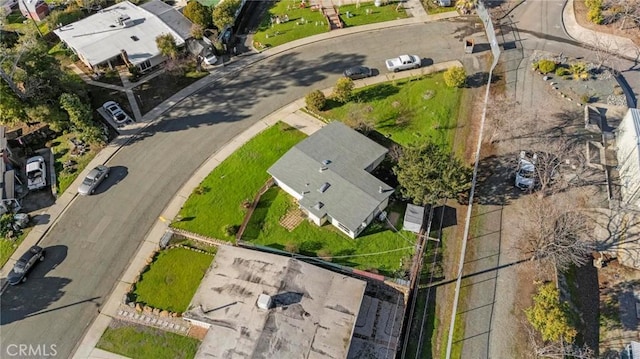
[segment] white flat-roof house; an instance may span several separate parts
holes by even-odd
[[[624,204],[640,208],[640,109],[630,108],[624,117],[617,130],[616,140],[618,168],[620,179],[622,201]]]
[[[183,46],[190,37],[191,22],[180,13],[169,5],[159,0],[154,0],[137,6],[128,1],[123,1],[102,10],[88,17],[68,25],[59,28],[53,31],[79,58],[85,64],[92,69],[101,65],[113,66],[121,58],[126,57],[126,60],[143,71],[164,62],[165,58],[160,53],[156,44],[156,37],[165,34],[169,34],[173,36],[178,46]]]
[[[300,207],[316,225],[320,225],[329,222],[353,239],[357,237],[379,213],[387,207],[389,196],[393,193],[394,189],[370,174],[382,161],[387,153],[387,149],[340,122],[335,120],[292,148],[271,167],[267,171],[274,179],[276,184],[297,200]]]

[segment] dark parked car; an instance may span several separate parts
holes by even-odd
[[[16,285],[27,280],[27,275],[34,266],[37,263],[44,260],[45,251],[41,247],[37,246],[33,246],[25,253],[24,253],[16,263],[11,271],[8,275],[7,280],[10,285]]]
[[[344,76],[354,80],[370,77],[373,75],[372,69],[364,66],[355,66],[350,68],[349,68],[344,71]]]
[[[78,193],[82,195],[89,195],[94,193],[96,189],[103,180],[108,177],[110,169],[106,166],[102,165],[98,165],[89,172],[78,189]]]

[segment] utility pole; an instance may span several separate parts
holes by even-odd
[[[43,35],[38,26],[35,20],[32,15],[30,10],[27,6],[24,0],[21,0],[22,3],[24,7],[28,14],[28,15],[36,29],[41,39],[42,37],[43,39]],[[34,9],[35,11],[35,6]]]

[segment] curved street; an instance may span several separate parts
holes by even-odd
[[[385,72],[384,59],[400,53],[415,53],[435,63],[462,58],[468,73],[484,71],[463,52],[462,39],[472,32],[481,32],[459,18],[430,23],[421,23],[359,33],[324,40],[290,50],[251,65],[232,75],[221,78],[180,102],[115,153],[107,162],[113,172],[96,196],[75,198],[41,242],[47,250],[47,259],[33,272],[25,285],[9,288],[0,296],[2,353],[6,353],[8,344],[56,345],[57,357],[70,357],[79,341],[98,313],[144,239],[176,192],[210,156],[252,125],[276,110],[314,90],[332,86],[345,68],[359,63]],[[519,40],[517,49],[503,53],[506,83],[524,107],[542,103],[534,95],[527,59],[535,48],[578,56],[586,51],[564,33],[561,17],[564,1],[525,2],[512,12],[512,25],[506,25]],[[494,280],[488,296],[490,312],[475,318],[467,317],[465,322],[486,326],[474,343],[464,343],[464,352],[475,358],[503,357],[504,351],[489,347],[505,340],[501,333],[508,333],[508,325],[501,327],[508,319],[510,308],[496,300],[495,292],[510,293],[509,277],[496,281],[498,274],[493,273]],[[473,306],[483,306],[485,288],[471,287],[468,292]],[[505,263],[508,258],[499,256],[468,271],[476,272]],[[630,83],[640,83],[636,70],[628,74]],[[496,326],[502,328],[499,334],[489,335]],[[629,68],[635,64],[625,61]]]

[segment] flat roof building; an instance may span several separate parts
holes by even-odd
[[[352,337],[365,292],[366,282],[321,268],[292,258],[232,246],[220,246],[213,263],[205,275],[183,318],[195,324],[207,327],[208,331],[197,353],[195,358],[276,358],[280,359],[295,358],[347,358]]]

